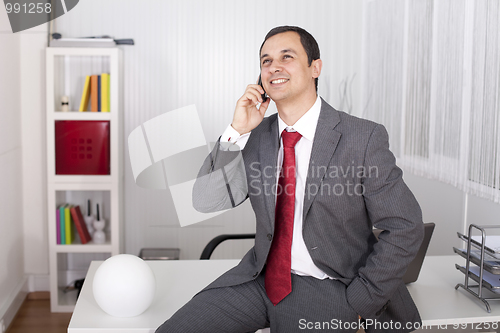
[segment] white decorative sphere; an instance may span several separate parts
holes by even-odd
[[[156,283],[154,274],[148,264],[137,256],[126,254],[119,254],[108,259],[99,266],[95,274],[93,282],[93,291],[94,297],[98,305],[107,313],[112,316],[119,317],[131,317],[136,316],[144,312],[151,304],[155,295]]]

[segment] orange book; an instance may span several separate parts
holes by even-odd
[[[91,111],[94,112],[98,112],[98,75],[92,75],[91,78],[91,85],[90,83],[91,89]]]

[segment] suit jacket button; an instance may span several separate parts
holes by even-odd
[[[272,234],[267,234],[267,237],[269,241],[272,241]]]
[[[254,278],[258,276],[259,272],[256,272],[252,277]]]

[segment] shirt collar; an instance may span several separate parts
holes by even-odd
[[[295,131],[299,132],[303,137],[310,141],[313,141],[316,130],[317,125],[321,108],[321,99],[318,94],[316,101],[313,105],[296,123],[291,126],[289,126],[282,120],[278,113],[278,121],[280,137],[284,129]]]

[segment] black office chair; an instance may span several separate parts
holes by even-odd
[[[211,256],[216,247],[222,242],[227,240],[240,239],[253,239],[255,238],[255,234],[224,234],[216,237],[211,240],[205,247],[200,257],[200,260],[206,260],[210,259]]]
[[[428,247],[430,243],[433,232],[435,227],[435,223],[428,222],[430,223],[424,223],[424,238],[417,254],[413,260],[409,265],[407,270],[404,276],[403,275],[403,280],[406,284],[414,282],[418,279],[419,274],[425,258]],[[382,230],[378,229],[374,229],[374,233],[377,239]]]

